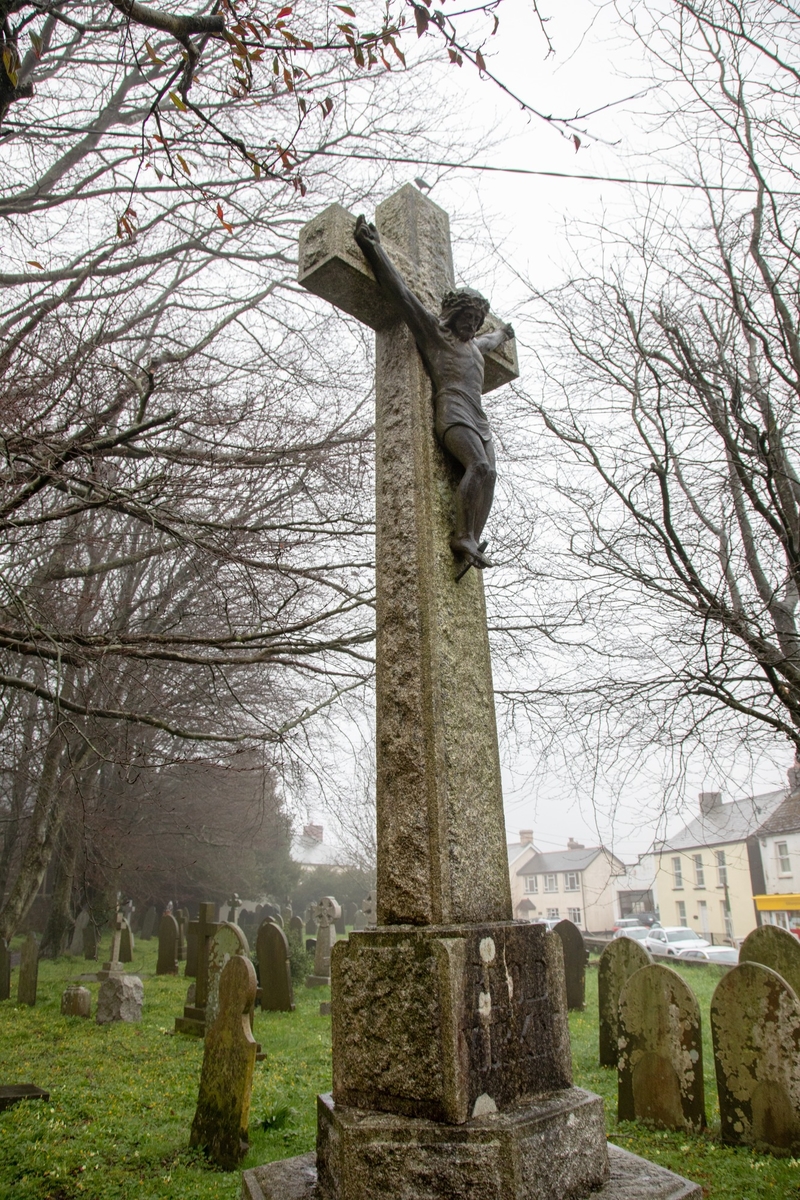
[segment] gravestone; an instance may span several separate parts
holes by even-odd
[[[109,961],[105,962],[101,970],[97,972],[97,979],[101,981],[107,980],[113,975],[122,973],[122,965],[120,961],[120,952],[122,937],[122,930],[125,923],[121,913],[117,912],[115,918],[113,927]]]
[[[749,961],[758,963],[773,970],[784,979],[800,998],[800,940],[783,928],[773,925],[764,925],[752,931],[745,939],[739,951],[739,964]]]
[[[131,963],[133,960],[133,954],[135,943],[129,920],[129,919],[123,916],[123,923],[121,929],[119,956],[119,961],[123,964]]]
[[[250,1029],[249,1015],[254,1005],[257,985],[254,968],[247,957],[235,954],[225,965],[219,981],[219,1013],[206,1035],[198,1101],[191,1132],[190,1145],[201,1147],[215,1165],[227,1171],[234,1170],[248,1149],[248,1130],[252,1084],[257,1048]]]
[[[234,893],[230,900],[228,902],[229,907],[228,909],[227,922],[231,924],[235,924],[238,913],[241,906],[241,900],[237,893]]]
[[[10,999],[11,991],[11,953],[8,944],[5,939],[0,938],[0,1001]]]
[[[720,1109],[722,1140],[729,1144],[754,1146],[779,1152],[797,1154],[800,1149],[800,1000],[783,977],[760,963],[748,961],[739,964],[721,979],[715,990],[711,1005],[711,1022]]]
[[[362,904],[362,910],[365,916],[368,928],[373,928],[377,926],[378,918],[378,908],[376,892],[369,893]]]
[[[239,927],[229,922],[222,922],[208,945],[207,990],[205,1025],[207,1030],[216,1018],[218,1011],[220,978],[225,965],[232,956],[241,955],[249,958],[249,947],[246,937]]]
[[[291,904],[287,904],[283,908],[281,913],[284,930],[288,930],[291,921],[293,917],[293,909]]]
[[[99,928],[91,918],[85,926],[83,930],[83,951],[84,959],[94,961],[98,959],[99,945]]]
[[[302,947],[304,943],[305,935],[305,929],[303,921],[299,914],[292,917],[289,926],[289,937],[297,939]]]
[[[70,985],[62,992],[60,1010],[62,1015],[89,1018],[91,1013],[91,993],[88,989],[79,985]]]
[[[367,928],[367,917],[361,909],[357,909],[354,916],[353,927],[354,931],[362,931]]]
[[[144,917],[142,928],[140,936],[143,941],[151,940],[158,920],[158,914],[155,906],[150,906],[147,910]]]
[[[347,901],[343,907],[343,918],[346,926],[352,927],[354,922],[357,906],[353,901]]]
[[[510,1200],[598,1196],[620,1154],[607,1149],[601,1099],[573,1087],[561,949],[543,927],[512,920],[489,646],[481,570],[464,571],[450,550],[458,475],[435,439],[431,383],[411,334],[354,240],[355,219],[336,204],[303,228],[300,250],[300,282],[376,329],[376,586],[377,925],[335,943],[331,954],[333,1094],[318,1097],[316,1172],[312,1155],[245,1172],[242,1194],[274,1200],[353,1200],[374,1197]],[[413,309],[412,293],[431,311],[454,285],[447,214],[410,185],[380,204],[376,224],[408,281],[405,305]],[[635,1159],[628,1195],[654,1198],[652,1167]],[[485,390],[515,376],[514,361],[489,355]],[[672,1197],[701,1194],[673,1180]],[[466,353],[453,342],[453,359],[464,363]],[[428,311],[424,328],[439,328]]]
[[[175,1031],[203,1037],[206,1031],[206,1009],[208,994],[208,962],[210,942],[221,926],[215,921],[216,907],[213,903],[202,903],[199,907],[198,921],[189,923],[189,931],[194,938],[196,974],[194,1001],[185,1005],[183,1017],[175,1019]],[[187,961],[185,975],[190,975],[191,956]],[[189,945],[191,950],[192,942],[191,935]]]
[[[198,921],[190,921],[187,922],[186,931],[186,965],[184,971],[185,977],[195,978],[197,974],[198,944],[198,929],[199,925]]]
[[[291,1012],[295,1009],[292,986],[289,944],[285,933],[268,919],[260,927],[257,934],[256,948],[258,960],[262,1010],[269,1011]]]
[[[87,909],[83,909],[78,915],[76,919],[70,944],[69,951],[70,954],[76,956],[83,953],[83,939],[84,931],[90,919],[90,915]]]
[[[137,976],[128,974],[111,973],[101,984],[98,994],[96,1023],[100,1025],[118,1022],[135,1023],[141,1020],[144,997],[144,991],[141,979]]]
[[[599,1050],[599,1065],[617,1068],[619,1053],[619,1000],[623,987],[633,973],[652,962],[650,954],[640,943],[631,938],[623,937],[612,940],[603,951],[598,966]]]
[[[177,910],[176,917],[179,929],[177,954],[178,962],[184,962],[186,959],[187,949],[186,945],[187,931],[189,920],[188,910],[184,907]]]
[[[271,921],[280,928],[283,929],[283,918],[280,912],[275,911],[268,913],[266,919]]]
[[[346,936],[346,925],[343,913],[340,910],[340,915],[335,919],[333,923],[337,936]]]
[[[554,927],[552,932],[560,938],[563,950],[568,1011],[583,1011],[585,1007],[585,987],[586,951],[582,934],[574,923],[566,919],[562,919]]]
[[[39,951],[37,937],[31,931],[22,944],[17,993],[17,1003],[35,1006],[37,994]]]
[[[313,915],[314,905],[312,904],[306,907],[304,918],[304,923],[306,934],[313,937],[316,933],[316,922]]]
[[[328,986],[331,981],[331,951],[336,939],[335,921],[341,914],[340,906],[333,897],[323,897],[314,907],[313,914],[317,924],[317,933],[314,951],[314,973],[306,978],[306,987]]]
[[[178,922],[172,912],[165,912],[161,918],[158,935],[158,956],[156,970],[156,975],[177,975],[179,971],[178,964],[178,943],[179,931]]]
[[[645,1120],[663,1128],[694,1132],[706,1127],[700,1016],[698,1003],[692,991],[677,972],[661,964],[652,964],[642,968],[629,977],[622,990],[619,1009],[618,1120]]]
[[[305,949],[307,954],[314,955],[316,951],[317,939],[308,937],[305,940]]]

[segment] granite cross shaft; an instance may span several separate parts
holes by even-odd
[[[457,583],[460,568],[448,546],[454,523],[455,468],[435,438],[431,383],[409,330],[386,299],[353,236],[356,217],[334,204],[302,229],[300,245],[300,283],[376,330],[377,702],[378,924],[435,924],[507,920],[511,918],[501,784],[482,574],[473,570]],[[409,184],[377,207],[375,221],[385,248],[427,308],[438,313],[443,293],[455,285],[447,214]],[[512,342],[486,356],[486,392],[517,376]]]

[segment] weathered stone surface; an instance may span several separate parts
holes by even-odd
[[[743,962],[721,979],[714,993],[711,1006],[711,1021],[723,1140],[733,1144],[747,1144],[796,1153],[800,1150],[800,1002],[796,994],[781,975],[757,962]]]
[[[133,953],[135,944],[129,921],[124,918],[121,929],[119,953],[119,959],[120,963],[126,964],[133,961]]]
[[[766,925],[753,930],[745,939],[739,951],[739,964],[749,961],[758,963],[773,970],[785,980],[800,998],[800,940],[783,928],[773,925]]]
[[[206,1028],[208,1029],[218,1015],[220,981],[223,969],[231,957],[240,955],[249,958],[249,947],[246,937],[239,927],[229,922],[222,922],[208,945],[206,1017]]]
[[[171,912],[165,912],[162,916],[159,924],[158,939],[158,956],[156,968],[156,975],[169,975],[178,974],[178,949],[179,929],[177,920]]]
[[[585,1007],[585,985],[586,951],[582,933],[572,921],[563,918],[551,931],[561,939],[563,949],[567,1004],[568,1011],[583,1011]]]
[[[625,984],[620,999],[620,1051],[618,1071],[618,1116],[620,1120],[645,1120],[666,1128],[695,1131],[705,1127],[704,1093],[700,1015],[697,1000],[686,983],[673,969],[653,963],[634,973]]]
[[[158,916],[156,908],[151,905],[147,910],[144,917],[140,936],[142,940],[151,940],[158,921]]]
[[[96,1024],[103,1024],[121,1021],[134,1023],[141,1020],[144,997],[144,991],[141,979],[137,976],[125,974],[112,974],[101,985],[99,990],[96,1017]]]
[[[331,981],[331,952],[336,939],[336,928],[334,923],[341,915],[341,909],[334,897],[324,897],[312,908],[313,916],[317,923],[317,933],[314,949],[314,974],[306,978],[306,987],[328,986]]]
[[[601,955],[598,967],[599,1036],[599,1060],[601,1066],[617,1067],[619,1053],[619,1000],[624,985],[633,973],[652,962],[650,954],[640,943],[632,939],[624,937],[611,941]]]
[[[33,1084],[0,1085],[0,1112],[23,1100],[41,1100],[46,1101],[50,1099],[50,1093]]]
[[[356,931],[364,931],[367,927],[367,920],[366,916],[362,910],[358,909],[354,915],[353,928]]]
[[[301,946],[304,944],[305,934],[305,927],[302,918],[298,915],[294,915],[289,924],[289,938],[293,937],[297,938]]]
[[[282,929],[268,919],[261,924],[257,933],[256,948],[258,960],[262,1011],[294,1011],[294,1004],[288,939]]]
[[[39,950],[36,936],[31,931],[26,938],[22,945],[17,992],[17,1003],[35,1006],[37,994]]]
[[[178,923],[178,940],[177,957],[179,962],[185,962],[187,950],[186,945],[187,930],[189,921],[189,915],[188,911],[185,907],[177,910],[176,914],[176,919]]]
[[[215,921],[216,907],[213,903],[205,902],[200,904],[197,921],[189,923],[189,947],[185,975],[190,977],[193,966],[196,979],[194,1003],[185,1005],[183,1016],[175,1019],[175,1032],[204,1037],[206,1029],[206,1012],[209,984],[209,953],[211,940],[221,927],[220,923]]]
[[[197,974],[198,938],[198,922],[194,921],[188,921],[186,928],[186,963],[184,971],[185,977],[195,978]]]
[[[5,939],[0,938],[0,1001],[10,999],[11,991],[11,955],[9,947]]]
[[[608,1148],[610,1176],[607,1182],[598,1189],[591,1192],[591,1200],[702,1200],[702,1187],[609,1143]],[[317,1176],[316,1156],[314,1152],[244,1171],[242,1178],[242,1200],[318,1200],[316,1189]],[[375,1193],[367,1196],[364,1200],[388,1200]],[[472,1193],[467,1193],[468,1200],[483,1200]],[[534,1191],[532,1200],[540,1200],[540,1196]],[[450,1200],[463,1200],[455,1194]],[[420,1192],[419,1200],[427,1200]]]
[[[70,955],[77,955],[83,952],[83,938],[84,930],[89,922],[90,916],[88,910],[83,909],[78,915],[76,919],[69,949]]]
[[[123,969],[120,959],[120,954],[122,938],[122,933],[125,921],[121,913],[117,912],[113,927],[109,961],[104,963],[102,969],[97,972],[97,979],[101,981],[108,979],[111,975],[121,973]]]
[[[60,1010],[62,1015],[89,1018],[91,1014],[91,994],[88,988],[77,985],[70,985],[62,992]]]
[[[98,957],[99,939],[99,931],[94,922],[90,919],[83,929],[83,952],[85,960],[96,961]]]
[[[521,921],[479,926],[380,928],[356,933],[335,945],[332,960],[333,1034],[333,1093],[337,1103],[457,1123],[468,1121],[480,1096],[489,1099],[499,1109],[509,1108],[523,1096],[566,1087],[572,1081],[561,943],[542,927]]]
[[[317,1169],[320,1200],[365,1200],[382,1195],[397,1200],[452,1200],[456,1197],[478,1197],[482,1200],[528,1200],[532,1197],[550,1200],[587,1193],[609,1177],[602,1100],[588,1092],[570,1088],[499,1113],[487,1113],[457,1127],[423,1119],[339,1107],[330,1096],[318,1096]]]
[[[189,1144],[202,1147],[211,1160],[225,1170],[233,1170],[246,1152],[252,1083],[257,1047],[250,1030],[249,1014],[254,1006],[257,985],[255,972],[250,959],[236,953],[225,963],[219,982],[217,1015],[206,1035],[198,1101]]]
[[[379,328],[376,339],[377,647],[377,791],[379,923],[384,924],[449,924],[508,920],[512,917],[491,669],[481,571],[471,571],[457,584],[458,567],[448,545],[454,521],[455,475],[435,437],[431,385],[409,329],[389,314],[369,317],[383,301],[375,296],[375,281],[352,236],[353,218],[328,210],[308,226],[301,245],[301,283]],[[379,204],[374,221],[422,302],[438,311],[442,294],[454,284],[447,214],[410,185]],[[321,271],[335,272],[339,259],[345,266],[340,285],[322,286]]]

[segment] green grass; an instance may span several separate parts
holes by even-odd
[[[197,1039],[172,1035],[174,1018],[182,1012],[187,980],[154,975],[157,943],[137,943],[136,961],[127,968],[140,974],[145,984],[145,1006],[142,1024],[99,1027],[92,1021],[60,1017],[60,995],[66,984],[94,966],[80,958],[40,963],[39,1000],[35,1009],[17,1007],[13,1001],[0,1002],[0,1083],[33,1082],[51,1091],[50,1103],[24,1102],[0,1114],[0,1197],[4,1200],[151,1200],[189,1196],[193,1200],[239,1200],[240,1172],[216,1172],[187,1147],[202,1062],[202,1043]],[[800,1200],[800,1163],[721,1146],[716,1136],[718,1113],[708,1021],[710,999],[720,971],[684,968],[682,973],[699,997],[703,1021],[706,1100],[710,1132],[690,1137],[616,1122],[616,1072],[597,1066],[597,971],[587,972],[587,1011],[570,1016],[575,1082],[604,1096],[610,1140],[701,1183],[712,1200]],[[330,1019],[318,1017],[318,1005],[329,993],[298,987],[295,1014],[256,1014],[255,1035],[268,1057],[256,1066],[251,1114],[251,1147],[245,1167],[313,1149],[315,1134],[315,1095],[330,1088]],[[96,1003],[97,983],[87,982]]]
[[[141,975],[146,990],[142,1024],[96,1025],[94,1021],[98,983],[83,981],[93,994],[92,1020],[61,1017],[60,996],[66,984],[95,966],[79,957],[40,962],[37,1007],[17,1007],[13,1000],[0,1003],[0,1083],[34,1083],[50,1091],[50,1103],[22,1102],[0,1114],[0,1196],[5,1200],[158,1200],[183,1196],[198,1200],[239,1200],[240,1172],[222,1173],[209,1168],[198,1153],[187,1149],[202,1064],[202,1041],[172,1033],[175,1016],[181,1015],[189,980],[154,976],[158,942],[137,942],[134,962],[125,968]],[[256,1064],[251,1111],[250,1150],[243,1167],[301,1153],[313,1147],[315,1138],[314,1095],[330,1089],[330,1019],[318,1016],[319,1001],[330,997],[327,989],[297,989],[295,1014],[256,1013],[254,1034],[268,1057]],[[12,997],[16,989],[16,970],[12,976]]]
[[[719,1140],[719,1113],[709,1019],[711,996],[724,971],[719,967],[675,967],[697,996],[701,1012],[706,1113],[709,1127],[706,1133],[694,1136],[650,1129],[633,1122],[617,1122],[617,1079],[615,1069],[598,1066],[597,969],[587,970],[586,1012],[570,1014],[570,1028],[575,1082],[602,1096],[605,1101],[607,1134],[612,1142],[700,1183],[706,1196],[719,1200],[800,1200],[800,1161],[792,1158],[777,1158],[743,1149],[723,1146]]]

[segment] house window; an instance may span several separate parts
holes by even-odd
[[[734,934],[732,916],[727,904],[725,901],[721,901],[721,914],[726,937],[733,940]]]
[[[547,919],[552,920],[559,920],[559,908],[547,908],[546,913]]]
[[[718,886],[724,887],[727,883],[727,871],[725,851],[715,851],[717,871]]]
[[[674,857],[672,860],[672,865],[674,880],[674,888],[683,888],[682,867],[680,857]]]
[[[577,926],[581,925],[581,908],[568,908],[568,919]]]
[[[579,889],[578,872],[566,872],[564,876],[564,890],[568,892],[578,891]]]
[[[695,885],[699,888],[705,888],[704,875],[704,870],[702,854],[695,854],[693,856],[695,875]]]
[[[554,892],[558,891],[557,880],[556,874],[546,874],[544,877],[544,892]]]
[[[776,852],[778,863],[778,868],[779,874],[783,876],[791,874],[791,864],[787,842],[780,842],[776,844]]]
[[[525,881],[525,892],[530,894],[531,893],[538,893],[538,875],[529,875],[524,877]]]
[[[678,901],[676,904],[676,908],[678,920],[678,924],[685,927],[688,925],[686,914],[686,904],[682,901]]]

